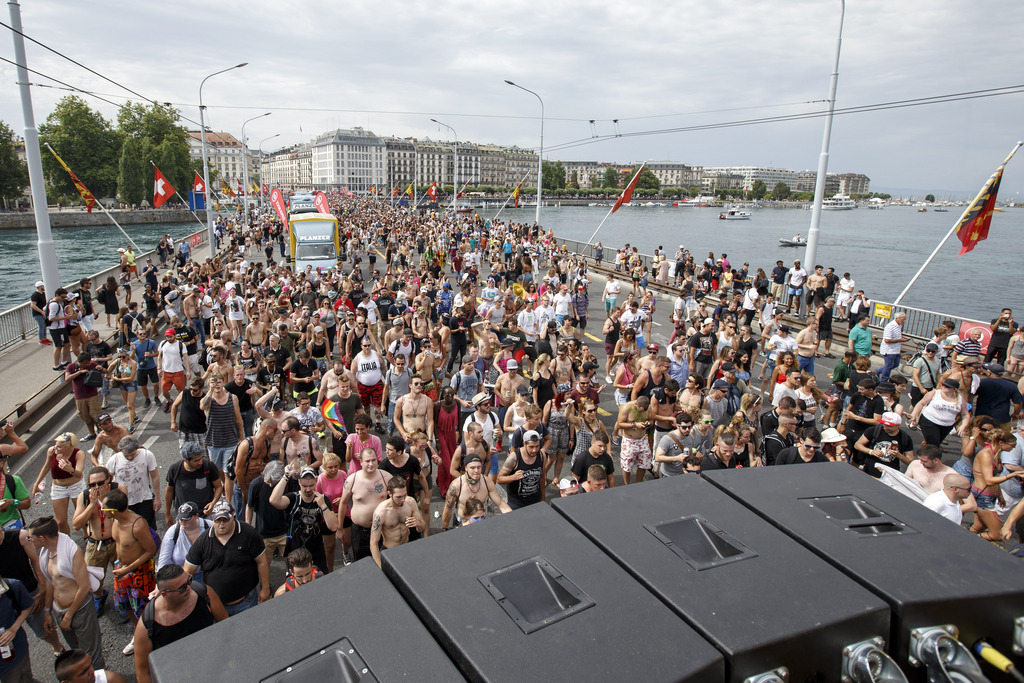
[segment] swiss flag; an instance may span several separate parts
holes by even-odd
[[[158,208],[164,204],[175,193],[175,189],[160,171],[154,164],[155,172],[155,176],[153,194],[153,207]]]
[[[237,193],[241,195],[245,195],[245,190],[243,186],[242,179],[237,179]]]
[[[263,184],[262,187],[262,193],[264,194],[268,194],[270,190],[268,186],[265,184]]]
[[[436,180],[428,190],[426,194],[433,199],[437,199]]]
[[[626,188],[614,204],[611,212],[613,213],[619,209],[624,203],[630,202],[632,196],[640,174],[646,162],[644,162],[634,175],[632,179]]]
[[[197,171],[195,174],[193,191],[197,193],[201,193],[205,194],[206,190],[203,180]]]

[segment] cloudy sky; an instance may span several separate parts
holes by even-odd
[[[25,33],[149,99],[176,103],[186,117],[198,120],[198,87],[204,76],[242,61],[249,66],[209,79],[203,91],[210,127],[240,136],[243,120],[270,110],[273,115],[247,125],[249,144],[279,133],[265,148],[305,141],[330,128],[362,126],[380,135],[451,138],[428,119],[444,120],[464,140],[537,147],[540,105],[533,96],[504,84],[507,78],[539,93],[545,103],[545,158],[626,162],[642,159],[666,159],[701,165],[774,165],[798,170],[816,169],[824,123],[823,118],[733,127],[687,130],[737,121],[824,111],[839,24],[840,0],[581,2],[472,1],[332,3],[296,0],[286,3],[250,0],[242,5],[178,2],[22,0]],[[1019,48],[1024,12],[1021,0],[853,0],[847,3],[837,101],[840,109],[1024,84],[1024,53]],[[1015,93],[953,102],[835,116],[829,171],[866,173],[874,189],[973,195],[1023,133],[1024,94]],[[28,67],[116,102],[136,96],[29,42]],[[0,62],[0,118],[20,131],[23,127],[14,67]],[[1024,155],[1009,165],[1000,197],[1009,199],[1024,189]],[[33,87],[36,122],[42,122],[65,91]],[[116,107],[89,96],[88,103],[113,119]],[[14,59],[11,35],[5,29],[0,57]],[[33,74],[33,83],[53,83]]]

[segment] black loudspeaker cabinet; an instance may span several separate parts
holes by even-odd
[[[950,624],[959,628],[959,640],[968,647],[983,637],[1009,657],[1013,651],[1015,620],[1024,616],[1024,570],[1021,561],[855,468],[843,463],[822,463],[740,470],[706,472],[703,477],[889,603],[892,610],[891,653],[907,674],[922,672],[906,664],[913,629]]]
[[[546,504],[538,504],[383,552],[385,572],[468,679],[475,681],[723,681],[724,660],[715,649]]]
[[[155,683],[196,683],[203,681],[298,683],[367,683],[371,681],[460,681],[464,680],[444,652],[380,570],[368,559],[333,573],[151,653],[151,669]]]
[[[749,677],[786,666],[792,681],[841,679],[844,647],[889,634],[889,609],[887,604],[702,478],[689,475],[662,478],[650,483],[558,499],[551,505],[650,591],[693,626],[725,655],[728,681],[740,682]]]

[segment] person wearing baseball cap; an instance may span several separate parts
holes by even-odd
[[[1002,364],[995,362],[984,363],[982,377],[978,386],[975,415],[979,416],[983,415],[991,417],[1004,429],[1009,431],[1011,427],[1011,418],[1021,416],[1022,408],[1024,401],[1016,383],[1003,377],[1005,371]]]
[[[42,280],[35,283],[35,290],[30,297],[30,308],[32,312],[32,316],[36,323],[38,328],[38,344],[45,346],[49,346],[53,344],[47,337],[47,328],[45,310],[48,304],[48,302],[45,292],[45,284]]]
[[[176,508],[175,523],[169,526],[164,538],[156,565],[157,571],[165,565],[170,564],[184,565],[187,555],[193,544],[203,532],[208,531],[212,526],[212,521],[202,518],[200,508],[196,503],[188,501]],[[202,582],[202,571],[200,567],[196,572],[195,580]]]
[[[498,473],[497,483],[507,486],[509,507],[513,510],[544,501],[545,497],[544,454],[541,448],[541,436],[536,430],[528,430],[523,435],[523,446],[517,449],[512,449]]]
[[[562,497],[566,497],[580,493],[580,489],[577,481],[573,478],[562,478],[558,484],[560,495]]]
[[[901,428],[902,418],[896,412],[884,412],[875,424],[864,431],[855,443],[854,448],[861,456],[864,471],[875,478],[880,478],[881,474],[877,468],[883,465],[898,470],[900,461],[908,465],[915,460],[913,442],[910,436]]]
[[[205,584],[213,588],[222,601],[229,616],[235,615],[270,599],[269,564],[264,544],[256,529],[244,522],[235,521],[230,503],[223,499],[214,504],[210,514],[213,520],[211,531],[199,535],[187,553],[183,568],[190,576],[195,576],[197,570],[202,569]]]
[[[930,391],[937,388],[938,381],[942,374],[941,360],[937,355],[940,349],[937,343],[931,342],[926,345],[923,353],[915,359],[911,366],[912,370],[910,391],[911,403],[915,406]]]
[[[468,454],[461,464],[463,472],[449,487],[449,493],[446,497],[442,515],[441,532],[448,530],[453,514],[458,525],[467,517],[467,501],[474,498],[484,505],[488,499],[503,513],[511,512],[512,508],[498,494],[496,486],[488,477],[484,476],[484,464],[478,454]],[[473,433],[479,436],[479,426],[473,426]],[[461,449],[457,449],[455,457],[459,458],[458,454]]]
[[[312,554],[315,567],[324,575],[330,571],[326,561],[326,554],[323,538],[324,534],[337,532],[339,526],[337,516],[325,499],[323,493],[316,491],[317,473],[313,467],[303,467],[297,476],[299,491],[286,491],[290,477],[284,477],[276,484],[270,495],[269,503],[279,510],[285,511],[292,522],[285,550],[286,556],[299,547],[303,547]]]

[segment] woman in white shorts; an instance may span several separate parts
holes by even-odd
[[[53,510],[60,531],[70,535],[70,527],[68,523],[68,500],[74,502],[85,489],[83,477],[84,464],[87,458],[85,453],[77,447],[79,437],[69,432],[57,435],[53,446],[47,449],[45,461],[32,488],[33,494],[44,491],[45,476],[49,473],[53,481],[51,488],[51,498]]]

